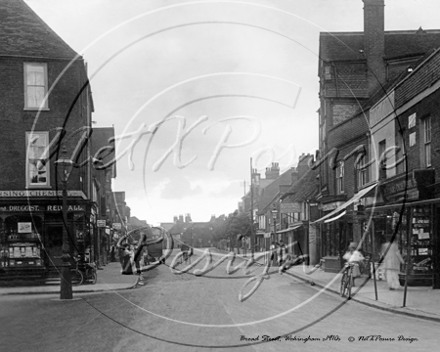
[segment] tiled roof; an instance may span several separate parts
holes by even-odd
[[[0,0],[0,56],[19,56],[30,57],[53,58],[72,59],[78,54],[58,36],[29,6],[22,0]]]
[[[385,31],[385,59],[399,58],[401,57],[423,55],[430,49],[440,47],[440,30],[419,30],[410,31]],[[329,61],[365,60],[364,55],[358,51],[364,49],[364,39],[363,32],[320,32],[320,59]]]
[[[292,171],[294,169],[290,168],[279,176],[279,177],[272,182],[263,189],[261,194],[258,200],[258,214],[263,214],[271,207],[273,202],[276,200],[279,193],[279,189],[280,185],[291,185]]]
[[[314,170],[310,169],[296,183],[288,190],[287,195],[283,201],[289,203],[296,202],[300,202],[310,198],[316,195],[318,191],[317,186],[317,182],[316,178],[319,173],[317,168]]]

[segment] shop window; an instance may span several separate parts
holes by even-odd
[[[423,148],[424,155],[424,159],[425,167],[427,167],[431,166],[431,117],[428,117],[423,120],[423,126],[424,144]]]
[[[48,132],[27,132],[26,135],[27,149],[26,172],[26,184],[31,187],[34,186],[49,186],[49,167],[47,164],[47,150],[49,137]]]
[[[337,194],[345,193],[344,192],[344,162],[339,162],[339,163],[336,169],[336,188]]]
[[[48,109],[48,99],[45,99],[48,90],[47,69],[47,63],[32,63],[24,63],[24,85],[25,105],[25,109],[40,109],[38,108]]]

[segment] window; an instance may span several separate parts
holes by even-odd
[[[414,133],[410,133],[409,138],[409,146],[411,147],[415,145],[416,145],[416,132],[412,132]]]
[[[356,167],[357,169],[357,184],[358,188],[360,188],[366,184],[367,184],[367,174],[366,157],[364,154],[359,160],[359,161]]]
[[[325,80],[331,80],[332,78],[331,66],[327,65],[324,68],[324,76]]]
[[[410,129],[416,126],[416,113],[411,114],[408,118],[408,129]]]
[[[400,133],[397,137],[397,147],[398,147],[396,155],[396,174],[400,174],[406,171],[406,154],[404,154],[404,139],[403,137]]]
[[[423,126],[424,134],[423,132],[424,138],[424,155],[425,167],[427,167],[431,166],[431,117],[428,117],[423,120]]]
[[[339,162],[339,163],[336,169],[336,188],[337,194],[345,193],[344,192],[344,162]]]
[[[387,165],[386,152],[386,140],[383,140],[379,142],[379,156],[380,160],[379,165],[379,179],[387,178],[386,177],[386,169]]]
[[[47,64],[43,63],[24,63],[24,80],[25,109],[37,109],[39,108],[48,109],[48,101],[44,99],[48,90],[47,77]],[[44,102],[44,105],[41,104]]]
[[[45,153],[48,146],[48,141],[49,137],[48,132],[27,132],[26,137],[27,145],[26,180],[27,186],[49,186],[49,176],[48,174],[49,168],[46,164],[47,160]]]

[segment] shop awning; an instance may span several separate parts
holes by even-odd
[[[295,230],[303,226],[302,224],[298,224],[296,225],[286,229],[280,230],[282,231],[278,231],[275,233],[280,234],[284,233]]]
[[[345,210],[336,216],[332,218],[325,220],[324,223],[328,223],[336,220],[340,218],[346,214],[346,210]]]
[[[378,185],[378,183],[374,184],[359,191],[356,195],[328,214],[319,219],[312,223],[324,222],[323,221],[327,223],[335,220],[341,217],[345,214],[345,209],[350,205],[358,200],[364,196]],[[341,215],[340,212],[344,212]]]

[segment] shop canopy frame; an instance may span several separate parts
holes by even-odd
[[[326,223],[334,221],[345,215],[346,209],[348,206],[365,196],[371,191],[377,187],[379,183],[378,182],[365,188],[361,190],[354,196],[349,200],[344,203],[337,208],[332,211],[328,214],[313,222],[313,224],[324,222]]]

